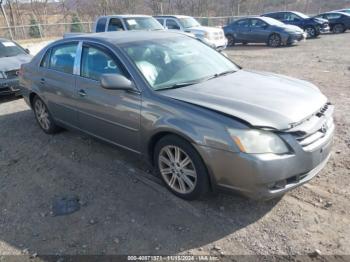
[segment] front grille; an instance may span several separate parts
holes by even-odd
[[[303,148],[303,149],[307,151],[313,149],[315,145],[321,143],[333,132],[334,128],[333,118],[331,116],[325,117],[324,116],[325,116],[330,105],[331,104],[327,103],[314,115],[319,118],[323,118],[324,117],[324,121],[319,127],[319,128],[311,133],[298,132],[294,133],[298,142]]]
[[[18,77],[19,70],[10,70],[12,71],[7,71],[5,72],[7,77],[7,79],[13,79]]]

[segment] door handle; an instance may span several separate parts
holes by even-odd
[[[85,97],[87,95],[85,91],[83,90],[79,90],[78,94],[79,94],[80,97]]]

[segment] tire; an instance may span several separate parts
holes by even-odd
[[[269,36],[268,41],[268,46],[272,47],[276,47],[275,48],[280,46],[281,44],[281,37],[277,34],[273,34]]]
[[[333,26],[332,31],[334,34],[344,33],[345,32],[345,28],[343,24],[337,24]]]
[[[305,28],[305,32],[307,33],[307,37],[310,38],[316,38],[319,34],[317,32],[316,28],[312,26],[309,26]]]
[[[175,195],[186,200],[195,200],[203,197],[209,192],[209,178],[206,167],[203,162],[200,156],[193,146],[185,140],[175,135],[168,135],[159,140],[155,147],[154,154],[154,163],[158,174],[159,174],[168,190],[172,192]]]
[[[235,45],[235,41],[234,37],[230,34],[228,35],[226,35],[226,37],[228,41],[228,46],[234,46]]]
[[[36,120],[40,127],[45,133],[49,134],[53,134],[57,133],[63,129],[55,124],[53,119],[47,108],[46,104],[44,103],[42,99],[37,96],[35,96],[33,100],[33,107],[34,113]]]

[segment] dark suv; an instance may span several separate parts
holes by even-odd
[[[326,33],[330,31],[328,20],[320,18],[311,18],[308,16],[304,14],[299,12],[294,12],[287,11],[283,12],[279,12],[269,13],[262,15],[263,16],[270,17],[281,21],[287,24],[295,25],[298,26],[307,32],[309,38],[314,38],[321,34],[322,33]]]

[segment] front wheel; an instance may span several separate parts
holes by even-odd
[[[48,134],[53,134],[58,132],[62,129],[56,125],[53,120],[45,104],[42,99],[37,96],[36,96],[33,101],[33,108],[36,120],[43,131]]]
[[[269,37],[268,41],[268,45],[271,47],[279,47],[281,44],[281,37],[277,34],[273,34]]]
[[[332,32],[335,34],[344,33],[345,31],[345,29],[343,25],[341,24],[337,24],[333,26]]]
[[[318,34],[315,27],[311,26],[309,26],[305,28],[305,32],[307,33],[308,38],[314,38],[318,36]]]
[[[209,182],[206,168],[200,156],[190,143],[174,135],[168,135],[160,140],[156,145],[154,152],[154,159],[156,168],[166,186],[172,193],[181,198],[188,200],[192,200],[199,199],[207,193],[209,188]]]
[[[228,46],[234,46],[235,44],[235,40],[233,36],[231,35],[226,35],[226,37],[228,41]]]

